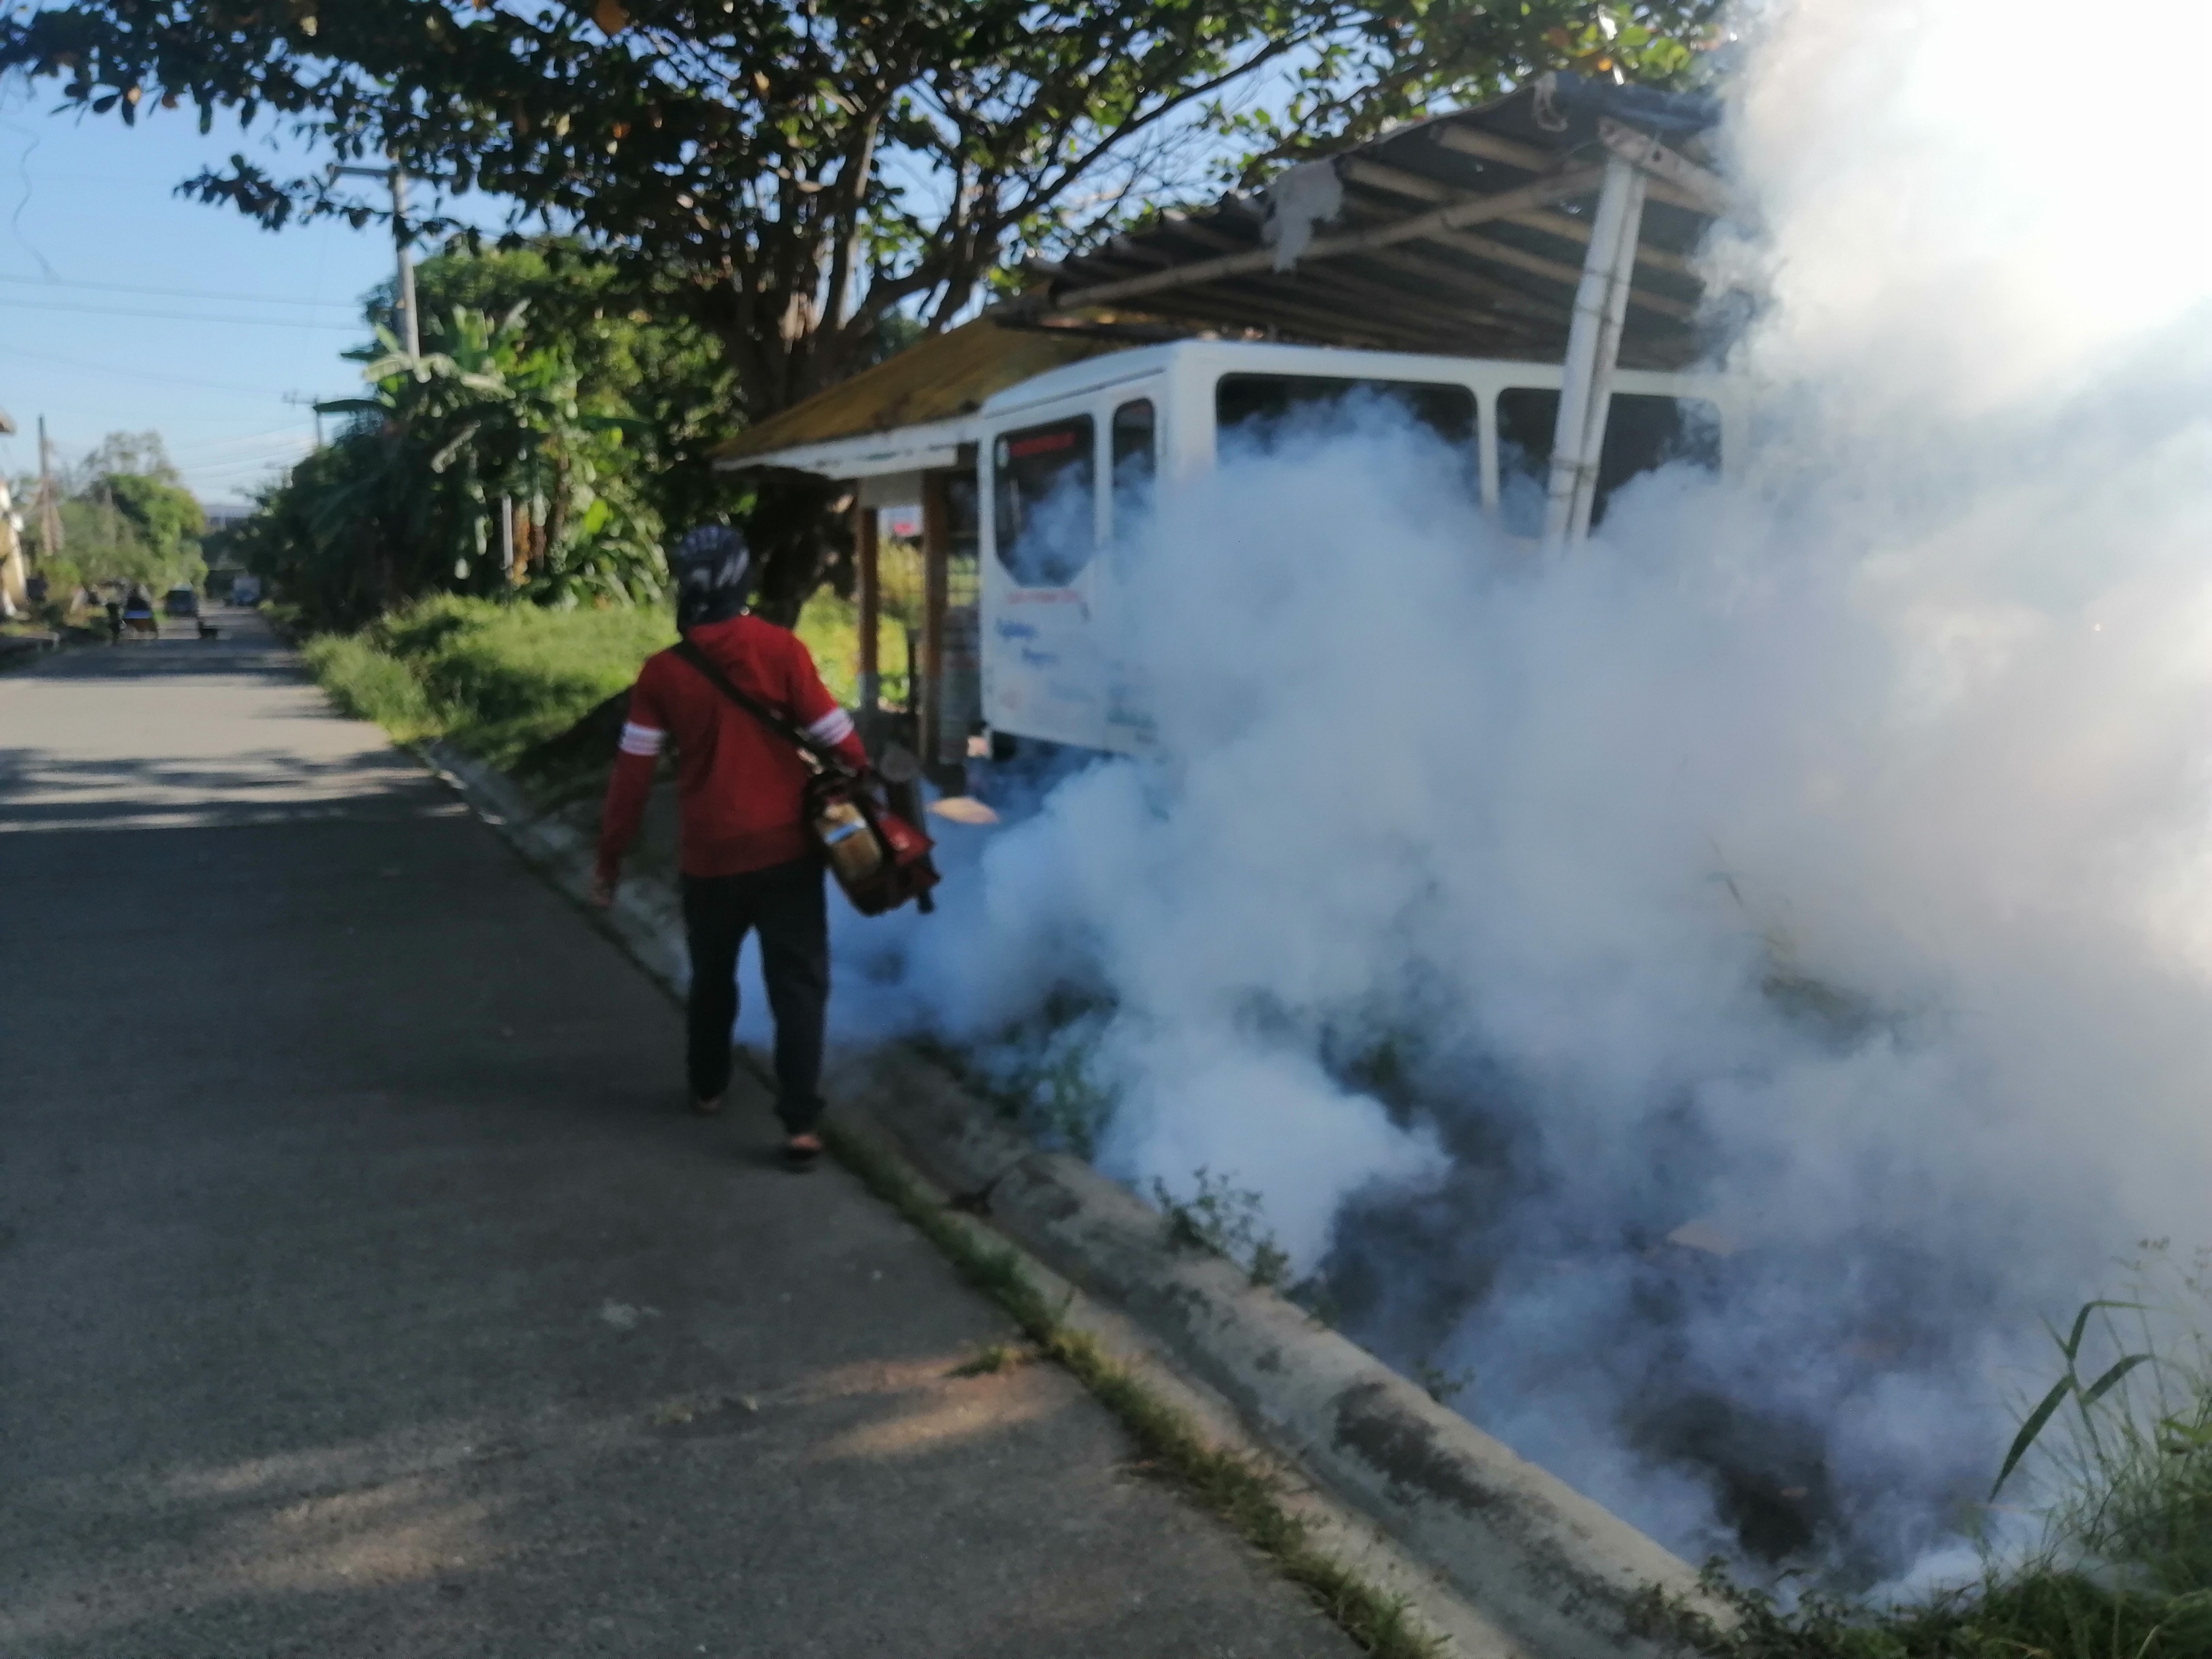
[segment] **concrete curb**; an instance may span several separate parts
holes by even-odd
[[[1674,1650],[1636,1631],[1635,1607],[1652,1589],[1685,1599],[1724,1626],[1732,1620],[1699,1587],[1694,1571],[1648,1537],[1436,1402],[1423,1390],[1218,1255],[1175,1248],[1161,1215],[1077,1158],[1039,1151],[982,1107],[944,1069],[909,1050],[887,1049],[848,1063],[836,1097],[861,1102],[896,1135],[911,1158],[1070,1280],[1129,1315],[1197,1377],[1225,1397],[1263,1440],[1427,1563],[1532,1659],[1611,1659]]]
[[[1174,1364],[1224,1400],[1257,1439],[1370,1522],[1449,1589],[1430,1620],[1453,1632],[1459,1651],[1486,1659],[1658,1659],[1676,1647],[1639,1631],[1636,1608],[1655,1591],[1686,1602],[1725,1628],[1734,1619],[1699,1587],[1695,1571],[1658,1544],[1435,1401],[1425,1392],[1220,1257],[1174,1246],[1161,1215],[1074,1158],[1038,1150],[939,1065],[908,1048],[893,1047],[839,1057],[830,1079],[832,1097],[864,1113],[922,1173],[1074,1285],[1126,1316]],[[519,789],[494,769],[440,744],[425,750],[430,765],[565,892],[584,897],[593,849],[574,828],[537,814]],[[656,978],[679,993],[688,980],[679,909],[665,884],[628,879],[605,923]],[[1388,1575],[1419,1604],[1428,1600],[1401,1571]]]

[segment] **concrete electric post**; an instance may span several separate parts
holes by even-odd
[[[385,179],[392,193],[392,216],[396,258],[396,297],[402,345],[406,356],[412,359],[422,356],[414,277],[405,217],[407,175],[397,161],[385,168],[340,166],[332,167],[333,176],[354,176]]]

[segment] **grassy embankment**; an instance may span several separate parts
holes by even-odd
[[[562,732],[607,697],[628,687],[644,658],[676,637],[668,611],[659,607],[556,610],[441,595],[404,608],[351,635],[316,635],[305,641],[303,653],[317,678],[347,714],[376,721],[403,743],[446,739],[496,764],[507,765],[532,744]],[[854,697],[857,651],[855,616],[852,605],[825,592],[808,605],[797,632],[812,648],[828,688],[849,707]],[[886,623],[882,643],[886,664],[902,661],[896,623]]]
[[[1726,1634],[1689,1620],[1677,1626],[1712,1659],[2212,1659],[2212,1349],[2202,1335],[2208,1285],[2203,1261],[2179,1277],[2182,1295],[2087,1305],[2056,1346],[2063,1370],[2026,1418],[1997,1484],[2002,1491],[2016,1473],[2042,1477],[2044,1544],[2025,1559],[1990,1566],[1979,1583],[1880,1611],[1815,1597],[1784,1614],[1765,1598],[1724,1589],[1743,1618]],[[2114,1358],[2084,1374],[2085,1337],[2100,1316]],[[2139,1322],[2124,1331],[2114,1316],[2133,1313]]]

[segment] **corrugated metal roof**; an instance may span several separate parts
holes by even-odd
[[[1131,342],[1066,331],[1007,325],[987,316],[920,343],[749,428],[714,453],[721,467],[738,465],[751,458],[903,428],[953,419],[976,411],[992,394],[1050,370],[1122,347]]]
[[[1558,362],[1563,354],[1602,163],[1612,146],[1689,143],[1719,114],[1711,101],[1561,75],[1545,76],[1486,106],[1435,117],[1279,175],[1258,196],[1230,195],[1202,213],[1170,214],[1086,255],[1030,268],[1036,283],[1003,308],[1033,318],[1106,303],[1188,323],[1321,343]],[[1698,357],[1711,342],[1698,323],[1704,288],[1687,262],[1719,207],[1717,182],[1689,157],[1661,150],[1646,170],[1650,183],[1621,359],[1628,366],[1674,368]],[[1305,245],[1294,261],[1281,257],[1285,219],[1291,243]]]
[[[1084,256],[1029,267],[1036,284],[966,325],[919,344],[753,427],[715,453],[722,468],[902,428],[961,422],[995,393],[1065,364],[1178,333],[1205,331],[1311,343],[1559,362],[1564,352],[1607,141],[1652,149],[1637,265],[1620,357],[1625,367],[1678,368],[1705,355],[1714,343],[1691,257],[1713,222],[1723,187],[1698,166],[1694,137],[1719,115],[1710,101],[1560,74],[1542,76],[1494,103],[1409,125],[1334,155],[1286,170],[1255,196],[1230,195],[1200,213],[1170,213]],[[1334,210],[1289,231],[1304,250],[1286,262],[1278,245],[1301,199]]]

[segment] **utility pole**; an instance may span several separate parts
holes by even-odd
[[[314,447],[318,451],[325,446],[322,402],[310,394],[295,392],[283,395],[283,401],[295,406],[306,405],[312,410],[314,424]]]
[[[410,253],[405,217],[407,175],[396,161],[386,168],[342,166],[333,167],[333,176],[358,176],[386,179],[392,194],[392,213],[397,267],[397,301],[402,343],[406,356],[413,359],[422,356],[413,267]]]
[[[64,533],[51,462],[52,451],[43,414],[39,418],[39,438],[40,469],[38,507],[41,559],[59,554],[64,545]]]

